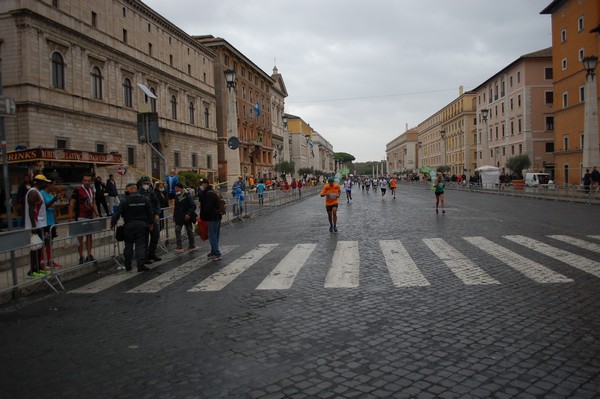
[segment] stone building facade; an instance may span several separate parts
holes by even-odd
[[[102,153],[119,153],[134,176],[144,174],[163,179],[166,169],[197,170],[211,177],[217,170],[216,103],[214,87],[213,53],[167,20],[137,0],[26,0],[0,2],[0,50],[4,89],[4,95],[14,98],[17,104],[17,117],[6,121],[8,147],[44,147],[60,149],[73,149]],[[157,111],[160,134],[155,146],[164,156],[165,165],[149,144],[138,142],[137,120],[139,112]],[[96,172],[102,174],[115,173],[118,164]],[[145,94],[139,84],[154,93],[156,101]],[[66,174],[61,179],[80,178]]]
[[[390,175],[396,176],[417,173],[418,139],[418,128],[407,129],[407,130],[395,138],[386,145],[386,159],[387,165],[386,169]]]

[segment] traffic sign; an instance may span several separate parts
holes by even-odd
[[[126,168],[124,166],[120,166],[118,169],[118,174],[122,176],[126,174]]]
[[[0,96],[0,116],[7,117],[16,117],[16,105],[14,99],[7,97]]]
[[[230,137],[228,141],[228,147],[233,150],[235,150],[239,148],[239,140],[237,137],[233,136],[234,137]]]

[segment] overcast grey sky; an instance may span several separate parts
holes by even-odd
[[[211,34],[225,39],[270,75],[275,63],[287,86],[286,112],[299,116],[332,143],[335,152],[348,152],[361,162],[384,159],[386,144],[410,127],[414,127],[458,96],[458,86],[463,85],[466,91],[474,88],[522,55],[551,46],[551,16],[539,14],[552,0],[265,0],[251,1],[229,0],[145,0],[146,4],[191,35]]]

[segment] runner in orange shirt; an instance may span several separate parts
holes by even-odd
[[[390,182],[390,186],[391,192],[393,196],[393,200],[394,199],[396,198],[395,194],[396,196],[397,181],[395,177],[393,177]]]
[[[337,233],[338,232],[336,224],[337,222],[337,213],[338,203],[341,192],[340,186],[334,182],[334,178],[332,175],[328,180],[328,184],[324,185],[324,186],[320,194],[321,197],[326,197],[325,203],[329,221],[330,225],[329,231]]]

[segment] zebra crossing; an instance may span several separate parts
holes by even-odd
[[[395,288],[426,287],[434,284],[431,271],[424,273],[423,259],[427,259],[427,264],[445,268],[466,286],[493,286],[507,284],[490,275],[489,271],[505,268],[514,271],[523,278],[538,284],[558,284],[573,283],[573,279],[558,272],[533,259],[528,258],[527,254],[543,254],[538,259],[550,258],[591,275],[600,278],[600,262],[593,260],[594,256],[584,256],[562,249],[566,247],[600,254],[600,244],[589,240],[600,240],[600,236],[588,236],[584,239],[563,235],[547,235],[548,240],[560,244],[562,248],[528,237],[520,235],[506,235],[495,241],[479,236],[463,237],[451,243],[443,238],[425,238],[421,240],[429,252],[425,254],[412,242],[410,246],[400,240],[378,240],[378,247],[391,283]],[[349,289],[359,287],[361,283],[361,258],[359,241],[338,241],[330,258],[323,260],[322,256],[316,258],[313,254],[321,243],[298,243],[289,250],[277,243],[262,243],[243,254],[215,262],[199,255],[165,272],[126,291],[129,294],[142,294],[157,293],[179,281],[183,283],[186,291],[192,293],[221,291],[235,281],[245,278],[244,274],[269,254],[279,255],[285,253],[275,266],[255,289],[264,291],[292,289],[302,269],[316,263],[328,266],[324,281],[317,283],[325,289]],[[141,275],[136,273],[116,273],[70,291],[71,294],[96,294]],[[211,271],[202,281],[189,282],[193,273],[200,270]],[[223,255],[233,255],[239,245],[223,245],[222,250]],[[481,257],[473,254],[485,253],[499,262],[481,264]],[[471,245],[465,254],[462,242]],[[369,268],[376,261],[369,257]],[[519,253],[509,247],[525,249]]]

